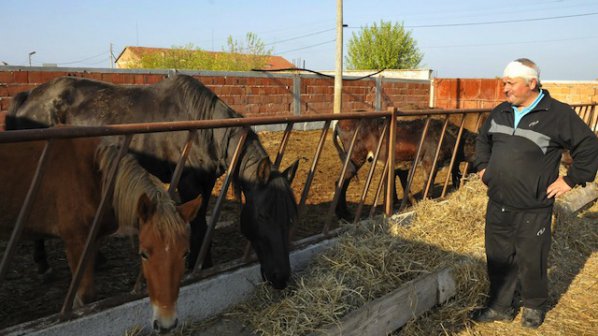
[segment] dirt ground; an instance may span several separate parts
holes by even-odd
[[[54,272],[48,277],[42,277],[37,274],[32,255],[33,245],[31,241],[23,241],[19,246],[15,258],[11,264],[5,281],[0,288],[0,331],[4,328],[59,312],[70,282],[70,274],[62,243],[56,239],[47,241],[48,261]],[[321,232],[325,222],[329,221],[332,229],[337,225],[333,215],[328,215],[335,188],[335,184],[341,169],[341,163],[331,141],[331,132],[328,132],[326,142],[318,164],[308,197],[295,229],[295,239],[299,239]],[[105,263],[98,268],[96,276],[97,300],[126,295],[133,287],[139,268],[139,259],[136,249],[136,243],[132,238],[107,238],[100,250],[107,259]],[[229,192],[220,220],[233,224],[216,230],[213,246],[213,253],[216,263],[226,262],[241,257],[247,242],[242,236],[238,227],[239,205]],[[281,170],[287,167],[296,160],[300,160],[299,169],[292,185],[298,202],[312,164],[321,131],[295,131],[291,136],[281,166]],[[351,183],[347,193],[347,201],[350,208],[354,213],[371,165],[366,164],[358,174],[358,179]],[[274,161],[283,132],[261,132],[259,137]],[[371,188],[374,191],[380,180],[380,173],[383,167],[378,164]],[[419,173],[415,181],[414,192],[422,189],[423,179]],[[445,170],[440,170],[436,182],[444,181]],[[0,258],[6,247],[6,241],[0,241]],[[373,204],[373,191],[366,198],[366,204]],[[370,207],[366,206],[363,213],[365,217],[369,212]],[[212,204],[218,195],[216,190],[211,200]],[[378,206],[378,213],[382,212],[384,207]],[[440,194],[437,186],[435,194]]]

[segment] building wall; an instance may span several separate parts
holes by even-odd
[[[449,78],[436,78],[434,81],[434,106],[437,108],[452,109],[463,108],[492,108],[504,100],[504,95],[502,91],[502,79],[471,79]],[[544,81],[541,86],[550,92],[551,96],[569,104],[585,104],[598,102],[598,81]]]
[[[244,72],[211,72],[184,72],[196,77],[236,111],[248,117],[259,116],[307,115],[332,113],[334,84],[334,79],[314,75],[294,74],[267,74]],[[3,127],[5,115],[14,96],[19,92],[29,90],[56,77],[65,76],[74,76],[100,80],[117,84],[136,85],[146,85],[155,83],[167,77],[169,72],[164,71],[49,68],[32,68],[0,67],[0,127]],[[390,79],[382,79],[379,92],[380,110],[385,110],[389,107],[396,107],[402,109],[423,109],[428,107],[430,94],[429,81]],[[375,110],[376,98],[376,79],[370,78],[359,80],[343,80],[343,111]],[[300,85],[298,91],[293,88],[296,84]],[[298,92],[296,97],[293,92]]]

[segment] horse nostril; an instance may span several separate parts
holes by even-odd
[[[153,327],[154,331],[160,334],[166,333],[174,329],[178,324],[178,317],[170,327],[163,327],[159,324],[158,320],[154,320],[153,325]]]

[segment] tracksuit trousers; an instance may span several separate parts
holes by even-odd
[[[490,200],[488,204],[486,216],[485,241],[488,274],[490,282],[490,290],[487,306],[496,310],[504,312],[513,307],[513,299],[516,291],[519,290],[524,307],[536,309],[546,310],[548,301],[547,261],[551,242],[551,225],[552,207],[539,209],[528,209],[524,210],[509,208]]]

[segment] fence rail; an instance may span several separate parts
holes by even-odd
[[[385,205],[384,212],[387,217],[394,213],[392,189],[394,182],[394,165],[395,131],[394,126],[397,120],[406,117],[419,117],[427,119],[426,126],[422,132],[414,162],[412,164],[400,209],[405,209],[406,197],[412,184],[428,125],[432,117],[444,118],[445,124],[440,141],[437,145],[436,160],[449,118],[460,127],[448,170],[454,165],[458,147],[465,124],[466,117],[475,116],[475,130],[479,128],[483,115],[489,113],[489,109],[427,110],[399,111],[395,108],[386,112],[348,113],[306,116],[260,117],[214,120],[204,120],[176,122],[143,123],[85,127],[68,126],[44,129],[21,130],[0,132],[0,144],[28,141],[43,140],[47,141],[47,146],[51,146],[52,139],[105,136],[118,136],[123,138],[123,151],[133,135],[144,133],[169,132],[185,131],[190,132],[208,128],[243,127],[278,124],[286,125],[286,129],[278,149],[275,166],[279,165],[285,152],[287,141],[293,129],[293,124],[301,122],[324,122],[320,138],[309,173],[302,189],[299,204],[299,213],[300,217],[306,201],[331,122],[335,120],[348,119],[364,119],[385,118],[387,126],[383,137],[387,137],[389,151],[383,177],[379,182],[374,199],[371,216],[377,205],[379,195],[386,182]],[[37,170],[5,251],[0,267],[0,286],[2,286],[5,274],[14,254],[14,249],[20,238],[38,184],[43,175],[45,155],[41,155]],[[70,317],[74,296],[74,291],[79,285],[81,271],[85,266],[90,254],[90,243],[97,233],[97,227],[107,201],[105,191],[95,217],[81,261],[74,275],[61,312],[62,318]],[[338,229],[330,230],[330,222],[334,216],[333,211],[338,199],[339,190],[350,155],[346,156],[326,222],[321,232],[301,240],[292,240],[292,245],[297,246],[322,240],[338,233]],[[200,271],[206,253],[202,250],[194,272],[186,279],[184,283],[194,282],[218,272],[228,271],[251,262],[253,258],[245,258],[215,266],[208,270]],[[572,105],[576,112],[593,130],[598,131],[597,103]],[[358,207],[354,222],[359,220],[366,195],[370,190],[375,164],[372,164]],[[208,227],[213,229],[218,220],[221,204],[227,193],[228,183],[224,183]],[[182,169],[188,149],[184,149],[181,153],[175,172]],[[179,181],[176,172],[169,190],[174,191]],[[234,170],[234,162],[227,172],[225,179],[229,181]],[[422,196],[427,197],[432,181],[428,181]],[[441,197],[445,197],[449,175],[445,179]],[[211,235],[206,235],[203,246],[209,246]],[[235,151],[235,158],[240,154],[241,145]],[[381,148],[379,143],[375,156],[376,160]],[[349,149],[351,151],[355,142],[354,140]],[[432,170],[428,176],[434,176]]]

